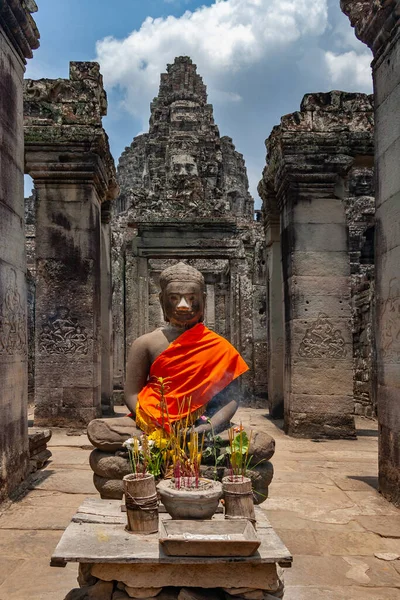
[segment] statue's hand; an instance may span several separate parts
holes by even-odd
[[[210,423],[205,423],[192,428],[194,429],[190,430],[192,431],[201,434],[210,432],[211,431],[211,427]]]

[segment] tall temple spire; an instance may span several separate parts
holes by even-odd
[[[149,133],[137,137],[121,156],[118,171],[121,188],[120,209],[128,209],[134,218],[183,218],[208,217],[253,219],[253,201],[248,190],[248,181],[243,156],[237,152],[230,138],[221,138],[214,121],[212,105],[207,103],[207,89],[190,57],[177,57],[173,63],[167,66],[167,72],[161,75],[159,95],[152,101]]]

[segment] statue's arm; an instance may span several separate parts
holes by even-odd
[[[213,399],[218,401],[219,408],[209,420],[209,422],[198,426],[194,429],[199,433],[213,431],[215,434],[225,429],[236,412],[239,406],[240,388],[238,378],[231,383]]]
[[[125,397],[125,403],[135,417],[136,415],[136,407],[138,395],[142,388],[146,385],[151,364],[147,336],[142,336],[133,342],[128,355],[126,370]]]

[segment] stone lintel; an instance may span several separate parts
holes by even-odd
[[[51,182],[54,185],[94,185],[101,203],[114,199],[118,194],[119,189],[115,179],[115,168],[108,146],[108,140],[103,130],[95,132],[91,139],[63,142],[61,132],[54,132],[54,137],[60,133],[60,140],[51,144],[46,141],[42,144],[38,141],[40,135],[36,128],[25,128],[25,171],[33,177],[36,186],[47,185]]]
[[[375,58],[385,51],[395,34],[395,30],[399,27],[400,19],[400,4],[399,0],[387,0],[384,2],[381,0],[340,0],[341,10],[348,16],[351,24],[354,27],[357,38],[369,46],[373,53]]]
[[[0,25],[4,30],[10,42],[24,63],[26,63],[26,58],[32,58],[34,50],[39,47],[39,39],[40,35],[35,22],[31,14],[37,11],[37,6],[34,0],[28,0],[24,3],[19,0],[3,0],[0,4]]]

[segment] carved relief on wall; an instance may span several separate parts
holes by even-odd
[[[39,337],[39,347],[40,351],[46,354],[51,354],[71,356],[85,356],[88,352],[88,338],[84,327],[80,326],[78,320],[70,315],[69,309],[62,307],[57,307],[55,316],[49,318],[46,322],[42,324],[42,331]]]
[[[389,283],[389,296],[384,304],[381,318],[382,328],[382,353],[384,358],[389,362],[396,362],[400,360],[400,282],[398,278],[392,278]]]
[[[27,340],[26,317],[25,311],[17,285],[17,277],[15,269],[11,269],[7,280],[4,294],[0,296],[0,355],[5,354],[12,356],[19,354],[26,355],[27,351]]]
[[[306,358],[344,358],[347,354],[345,345],[345,341],[340,330],[335,328],[329,320],[326,314],[320,313],[317,320],[313,324],[307,331],[300,345],[299,352],[300,356]]]

